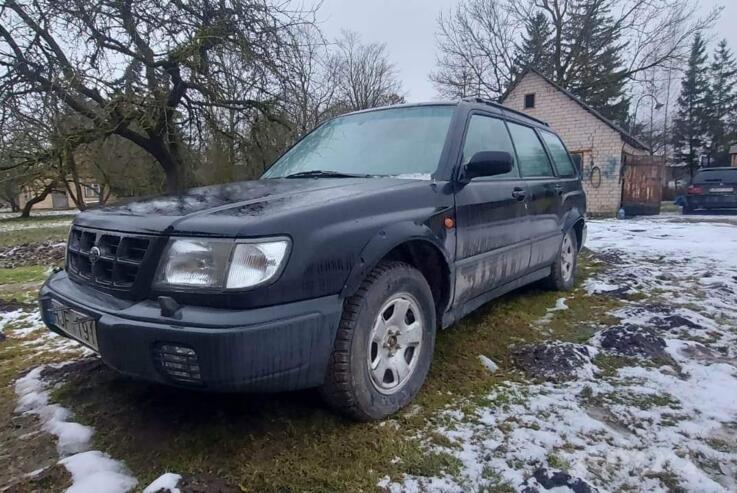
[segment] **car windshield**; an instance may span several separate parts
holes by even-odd
[[[737,168],[732,169],[724,169],[700,170],[694,178],[694,184],[723,183],[737,184]]]
[[[393,176],[430,179],[430,175],[437,169],[454,109],[451,105],[437,105],[393,108],[348,115],[331,120],[318,128],[299,142],[286,153],[264,174],[262,178],[282,178],[291,176],[300,177],[381,176]]]

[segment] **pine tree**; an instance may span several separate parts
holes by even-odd
[[[527,67],[531,67],[549,77],[553,77],[553,73],[551,50],[551,43],[552,29],[546,15],[542,12],[538,12],[530,17],[525,21],[525,32],[521,44],[517,46],[516,63],[520,70]]]
[[[709,70],[710,82],[707,97],[707,108],[706,117],[708,121],[708,152],[710,157],[709,161],[714,165],[729,165],[729,145],[736,140],[733,116],[737,109],[737,63],[728,45],[726,40],[722,40],[715,51],[712,63]]]
[[[706,44],[701,34],[697,33],[691,48],[687,69],[682,80],[681,92],[677,104],[677,115],[674,121],[674,130],[673,139],[676,161],[687,165],[691,179],[699,166],[700,158],[705,149],[708,130],[708,122],[706,116],[706,109],[709,97],[709,88],[707,76],[707,65]]]
[[[622,42],[620,28],[611,15],[611,2],[600,0],[578,0],[572,4],[572,13],[566,29],[566,38],[570,40],[567,49],[567,55],[572,60],[571,69],[567,77],[569,81],[566,88],[609,119],[622,125],[627,122],[630,102],[625,92],[626,76],[620,54],[626,47],[626,43]]]

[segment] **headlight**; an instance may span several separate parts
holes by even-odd
[[[155,279],[156,287],[171,287],[217,289],[239,289],[255,287],[271,280],[280,273],[286,258],[290,240],[280,238],[271,240],[253,241],[199,239],[194,238],[170,239],[161,260]]]

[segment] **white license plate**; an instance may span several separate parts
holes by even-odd
[[[715,193],[730,193],[734,191],[734,187],[712,187],[714,188],[710,188],[710,192]]]
[[[73,338],[85,345],[98,352],[99,350],[96,329],[96,320],[89,316],[74,310],[56,301],[52,301],[51,308],[51,314],[54,320],[54,324],[61,330]]]

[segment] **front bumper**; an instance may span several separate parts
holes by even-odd
[[[70,281],[65,272],[58,272],[50,277],[41,289],[40,303],[43,320],[50,330],[64,335],[54,322],[49,310],[52,299],[95,319],[100,356],[107,365],[123,374],[161,383],[222,391],[281,391],[318,386],[322,384],[342,311],[342,302],[337,295],[269,307],[246,310],[228,310],[194,306],[182,306],[173,317],[163,317],[157,301],[129,302]],[[184,348],[189,362],[190,378],[182,378],[180,372],[172,372],[161,353],[170,353],[172,347]]]

